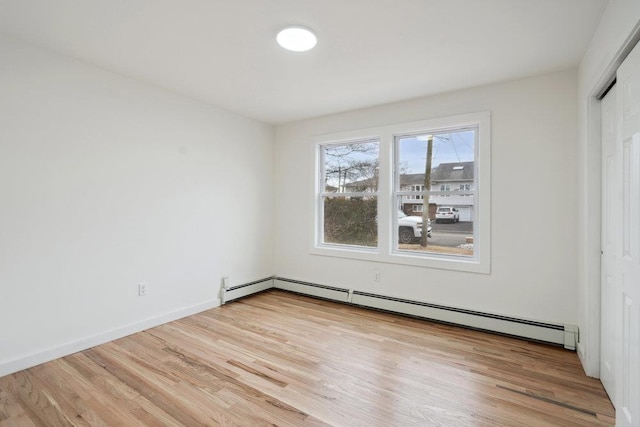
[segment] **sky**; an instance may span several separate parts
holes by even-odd
[[[474,160],[474,130],[467,130],[434,135],[432,155],[432,168],[437,167],[441,163],[465,162]],[[424,173],[427,149],[427,135],[417,135],[419,136],[406,137],[399,139],[399,159],[403,173]]]
[[[474,130],[462,130],[435,134],[433,139],[432,162],[432,170],[442,163],[468,162],[474,160]],[[339,187],[337,175],[338,166],[342,168],[354,162],[375,162],[378,157],[378,146],[376,142],[368,143],[364,142],[360,144],[328,146],[325,159],[327,170],[334,170],[333,174],[327,174],[327,185]],[[428,133],[404,137],[398,139],[398,151],[401,174],[425,173]],[[352,182],[372,177],[373,172],[360,175],[355,172],[347,176],[340,173],[341,181]],[[365,151],[353,151],[353,147],[361,147]]]

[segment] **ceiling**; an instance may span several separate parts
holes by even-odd
[[[607,4],[606,0],[85,0],[0,0],[0,33],[35,44],[116,72],[142,80],[267,123],[280,123],[570,68],[579,64]],[[284,51],[275,42],[275,34],[287,24],[299,24],[314,28],[319,40],[316,49],[301,54]]]

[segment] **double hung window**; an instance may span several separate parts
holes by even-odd
[[[378,211],[378,140],[362,140],[347,143],[327,144],[320,147],[321,170],[320,177],[322,188],[319,196],[322,208],[320,226],[321,244],[356,246],[367,248],[377,247],[378,237],[377,217]]]
[[[488,273],[490,256],[490,123],[489,112],[466,115],[383,127],[318,137],[315,154],[317,163],[315,209],[315,227],[311,253],[394,263]]]
[[[423,203],[422,216],[422,224],[433,222],[431,234],[424,228],[417,233],[420,238],[408,243],[399,244],[393,248],[399,252],[411,252],[415,254],[443,254],[460,257],[474,257],[475,248],[473,243],[474,225],[474,216],[467,215],[460,221],[459,210],[468,211],[473,210],[473,201],[460,196],[464,195],[474,195],[470,185],[475,179],[475,167],[477,126],[440,131],[428,131],[394,137],[394,181],[394,201],[401,210],[415,199],[420,198]],[[421,186],[411,185],[412,191],[403,191],[403,181],[420,179],[425,183]],[[469,184],[469,191],[463,192],[459,190]],[[427,239],[421,237],[427,231]],[[443,226],[445,222],[450,223],[447,227]]]

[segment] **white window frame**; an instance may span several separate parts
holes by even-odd
[[[351,144],[374,143],[378,143],[378,150],[381,146],[378,138],[359,138],[350,140],[321,143],[316,145],[318,156],[316,163],[318,169],[316,175],[318,178],[315,192],[316,196],[316,219],[315,224],[316,232],[314,235],[314,239],[316,246],[328,249],[341,250],[354,250],[366,253],[379,253],[380,243],[378,240],[378,247],[372,247],[324,242],[324,198],[344,197],[346,194],[350,197],[376,197],[379,210],[379,194],[380,184],[378,184],[378,191],[350,192],[327,192],[325,186],[325,160],[323,147],[332,146],[339,146]],[[378,229],[378,235],[380,234]]]
[[[313,193],[314,225],[311,230],[310,251],[313,255],[327,256],[403,265],[487,274],[491,272],[491,133],[490,112],[481,112],[372,128],[319,136],[314,139],[312,158],[315,166],[313,170]],[[397,236],[398,218],[394,213],[397,209],[397,201],[393,195],[402,195],[400,191],[394,191],[394,177],[395,141],[398,136],[452,131],[477,127],[475,144],[474,175],[475,179],[474,200],[474,256],[468,257],[431,253],[420,253],[408,251],[399,251],[393,241]],[[329,144],[344,144],[363,141],[377,139],[379,146],[379,175],[377,199],[378,209],[378,248],[367,248],[354,246],[326,244],[322,242],[323,226],[321,195],[324,188],[320,178],[323,165],[321,161],[321,146]]]

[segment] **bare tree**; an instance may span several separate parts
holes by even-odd
[[[377,144],[369,142],[367,143],[359,143],[330,146],[325,147],[325,173],[326,185],[331,181],[335,182],[337,187],[337,192],[343,192],[345,184],[360,181],[369,181],[363,183],[363,187],[377,190],[378,176]]]

